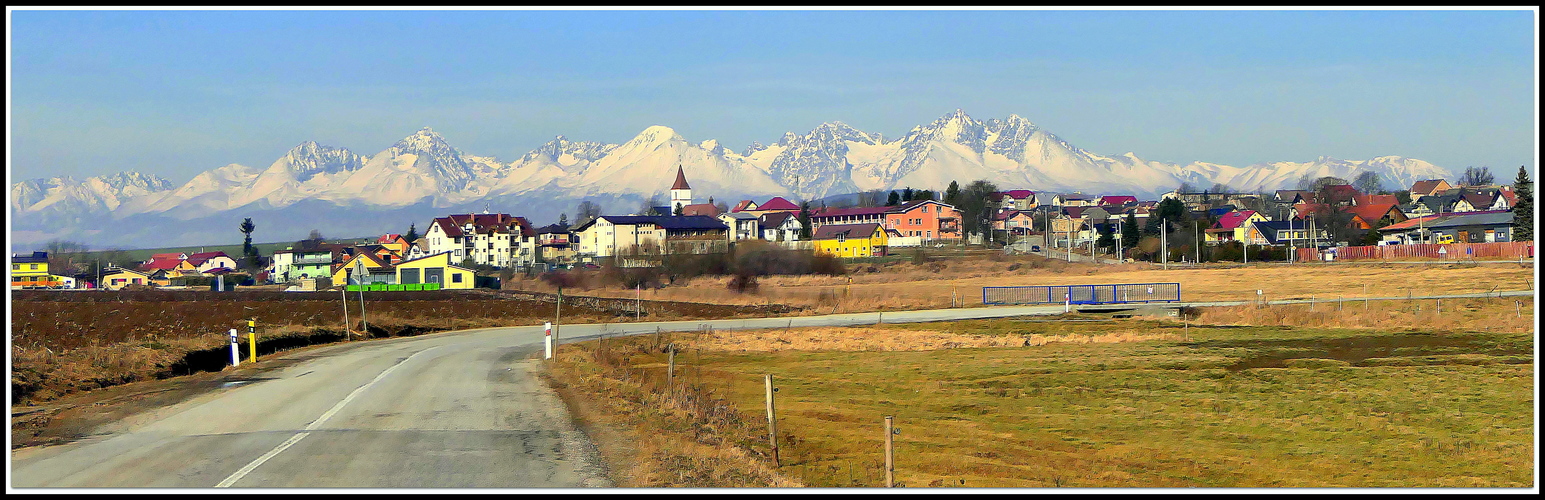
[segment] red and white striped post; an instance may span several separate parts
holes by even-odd
[[[552,322],[544,322],[544,337],[545,355],[544,359],[552,359],[553,355],[553,351]]]

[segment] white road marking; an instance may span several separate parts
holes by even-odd
[[[260,466],[264,463],[310,435],[310,431],[319,427],[343,408],[360,394],[384,378],[393,371],[415,357],[445,346],[440,346],[415,353],[390,367],[385,370],[368,383],[357,388],[314,421],[307,425],[303,431],[296,434],[276,447],[246,465],[219,483],[215,487],[220,488],[229,487]]]

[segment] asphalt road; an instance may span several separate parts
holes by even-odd
[[[574,427],[561,401],[536,378],[542,346],[542,326],[472,330],[340,345],[286,355],[265,362],[292,360],[286,366],[171,406],[143,413],[97,430],[97,435],[69,444],[13,450],[10,476],[12,487],[349,487],[353,488],[464,487],[532,488],[610,486],[592,443]],[[777,318],[573,325],[559,327],[560,343],[611,335],[694,330],[705,327],[728,329],[853,325],[1059,314],[1063,305],[1010,306]],[[1234,305],[1244,302],[1186,303],[1187,306]],[[1533,295],[1527,292],[1503,292],[1501,296]],[[1467,294],[1444,297],[1495,296],[1499,294]]]
[[[11,487],[349,487],[353,488],[456,487],[524,488],[610,486],[592,443],[574,427],[562,402],[536,379],[543,336],[542,326],[484,329],[339,345],[274,358],[299,360],[250,380],[96,429],[96,435],[69,444],[12,450]],[[878,320],[915,321],[1059,313],[1059,306],[851,314],[810,317],[561,326],[558,333],[567,341],[628,333],[694,330],[708,324],[718,329],[871,324]]]

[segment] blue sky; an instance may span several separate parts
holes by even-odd
[[[1146,159],[1174,162],[1206,161],[1240,166],[1261,161],[1309,161],[1322,154],[1351,160],[1391,154],[1419,158],[1453,170],[1482,164],[1509,180],[1520,164],[1536,168],[1536,11],[37,11],[10,10],[10,172],[13,180],[59,175],[90,176],[134,169],[181,183],[202,171],[229,163],[265,167],[298,143],[309,139],[371,155],[427,125],[465,152],[511,160],[560,134],[576,140],[624,142],[650,125],[668,125],[693,142],[716,138],[733,150],[835,120],[892,138],[958,108],[979,119],[1018,114],[1084,149],[1110,155],[1133,152]]]

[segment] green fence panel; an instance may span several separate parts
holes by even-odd
[[[346,291],[355,292],[360,291],[360,286],[358,285],[346,285]]]
[[[425,289],[430,291],[439,290],[441,287],[439,283],[430,283],[425,285]]]
[[[398,284],[391,284],[387,286],[389,291],[405,291],[406,289],[404,285]]]
[[[407,284],[403,286],[405,286],[407,291],[421,291],[424,289],[422,284]]]

